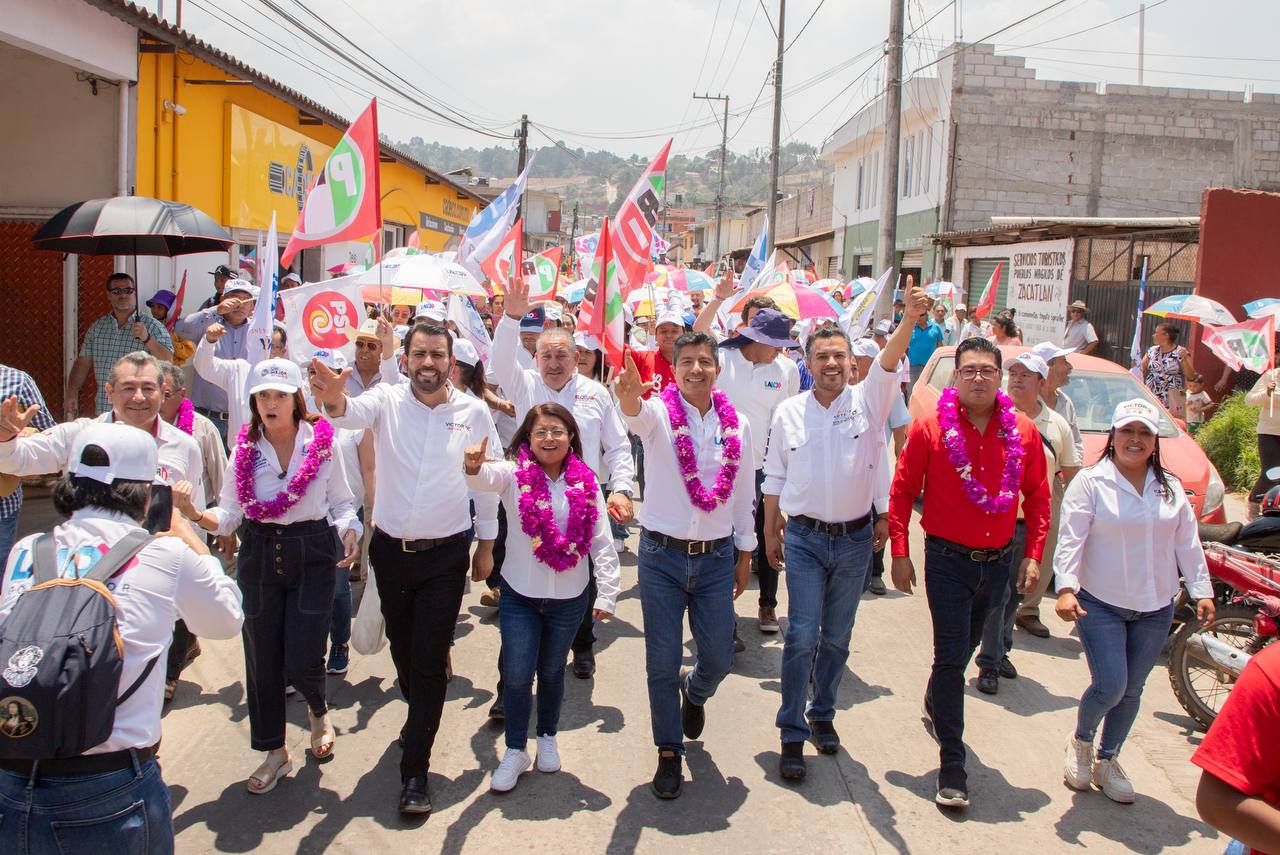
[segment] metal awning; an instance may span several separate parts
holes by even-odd
[[[1090,217],[992,216],[992,227],[947,232],[924,236],[935,244],[951,246],[975,246],[1008,244],[1028,241],[1070,237],[1091,237],[1172,231],[1198,230],[1200,222],[1199,216],[1173,217],[1130,217],[1126,218]]]
[[[775,245],[779,248],[785,248],[798,247],[831,238],[835,232],[832,228],[827,229],[798,236],[797,237],[777,240]]]

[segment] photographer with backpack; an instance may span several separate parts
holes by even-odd
[[[53,488],[54,507],[70,519],[48,534],[26,536],[13,549],[0,585],[0,801],[5,805],[5,822],[0,823],[0,851],[10,855],[56,851],[173,852],[173,832],[169,796],[154,756],[160,740],[164,661],[176,619],[185,620],[195,634],[212,639],[234,638],[244,621],[239,590],[194,531],[180,520],[166,536],[154,538],[143,529],[157,467],[157,444],[148,433],[123,424],[103,422],[86,425],[74,438],[64,478]]]

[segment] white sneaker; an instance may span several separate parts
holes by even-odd
[[[1075,790],[1083,791],[1089,789],[1092,781],[1092,769],[1094,758],[1094,747],[1092,743],[1083,741],[1071,734],[1067,741],[1064,765],[1064,780],[1069,787]]]
[[[1135,792],[1131,783],[1115,758],[1095,760],[1092,771],[1092,781],[1094,785],[1101,789],[1106,796],[1117,803],[1128,804],[1135,802]]]
[[[491,790],[498,792],[508,792],[516,786],[519,776],[531,767],[532,761],[527,751],[508,748],[499,766],[494,772],[491,779]]]
[[[544,773],[551,773],[558,772],[561,768],[561,762],[555,735],[546,735],[537,737],[537,770]]]

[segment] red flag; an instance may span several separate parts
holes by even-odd
[[[372,233],[380,235],[382,230],[379,151],[376,98],[352,124],[332,152],[311,186],[289,242],[280,259],[281,267],[289,267],[295,254],[305,248],[341,241],[359,240]]]
[[[510,277],[517,271],[523,260],[522,232],[523,226],[522,219],[518,217],[491,255],[481,260],[480,267],[490,280],[502,287],[505,294]]]
[[[993,310],[999,288],[999,284],[1003,262],[1001,261],[996,266],[983,291],[978,305],[973,311],[973,318],[978,319],[983,318]]]
[[[165,322],[166,328],[171,334],[178,320],[183,317],[182,310],[185,296],[187,277],[187,271],[184,270],[180,284],[175,296],[175,299]]]
[[[669,139],[632,188],[619,209],[614,222],[613,253],[619,267],[625,289],[629,291],[642,285],[647,274],[653,270],[652,247],[654,240],[654,228],[661,205],[668,154],[672,143]]]
[[[621,266],[614,254],[615,237],[607,217],[603,221],[597,247],[583,301],[583,307],[592,307],[588,331],[599,339],[604,348],[607,361],[615,370],[622,370],[624,362],[624,322],[622,284],[620,280]]]
[[[1269,315],[1256,319],[1251,319],[1235,324],[1218,326],[1203,324],[1202,340],[1217,357],[1232,369],[1238,371],[1244,368],[1260,373],[1274,367],[1276,316]]]

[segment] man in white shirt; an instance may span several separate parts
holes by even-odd
[[[572,413],[579,429],[584,458],[607,495],[607,505],[623,524],[633,517],[632,497],[634,470],[630,441],[618,415],[614,399],[603,385],[577,372],[576,346],[572,334],[559,326],[546,328],[536,338],[536,370],[520,368],[517,362],[519,328],[529,313],[528,282],[518,278],[509,282],[504,315],[495,329],[492,356],[493,369],[504,395],[516,406],[515,420],[519,424],[534,405],[551,402],[560,404]],[[589,606],[573,646],[573,673],[580,678],[590,677],[595,671],[593,620]],[[534,309],[559,315],[559,305],[544,302]],[[596,592],[592,590],[588,599],[593,602]]]
[[[1065,485],[1078,472],[1082,462],[1076,455],[1069,426],[1061,416],[1042,402],[1040,394],[1050,372],[1048,364],[1033,351],[1024,351],[1007,365],[1007,391],[1016,408],[1034,422],[1040,434],[1052,496],[1050,506],[1050,526],[1043,557],[1046,564],[1051,564],[1056,540],[1060,506]],[[1018,671],[1008,657],[1013,645],[1013,627],[1023,596],[1017,589],[1017,564],[1021,562],[1025,547],[1026,529],[1020,507],[1013,540],[1013,564],[1010,569],[1008,584],[993,604],[985,623],[981,647],[976,659],[979,668],[978,689],[986,694],[997,694],[999,677],[1015,679]],[[1033,590],[1042,596],[1049,583],[1047,579],[1041,579]]]
[[[100,851],[123,851],[125,838],[152,841],[146,851],[172,851],[173,831],[168,795],[154,756],[162,735],[162,663],[176,619],[184,619],[199,635],[220,639],[235,638],[243,623],[240,591],[188,525],[178,519],[169,535],[151,540],[103,583],[113,598],[120,648],[120,693],[137,686],[116,708],[109,738],[79,755],[35,760],[6,760],[0,774],[0,794],[7,820],[0,834],[0,852],[59,851],[65,831],[84,832],[86,805],[95,817],[128,817],[129,835],[123,834],[116,823],[90,822],[107,836],[97,838]],[[151,482],[159,466],[156,444],[148,434],[125,424],[84,420],[66,456],[66,476],[54,489],[54,505],[70,518],[51,531],[57,574],[75,578],[92,572],[117,543],[139,531],[148,508]],[[14,547],[0,579],[0,623],[9,618],[20,598],[36,584],[34,553],[39,535],[29,535]],[[22,679],[6,672],[5,703],[35,706],[21,697]],[[109,696],[84,699],[92,703],[111,703],[115,689]],[[41,794],[32,802],[32,787]]]
[[[347,379],[346,386],[349,395],[356,396],[372,388],[385,379],[382,372],[384,363],[383,354],[384,346],[378,320],[368,319],[360,325],[355,340],[354,366]],[[399,372],[393,357],[389,360],[396,376]],[[380,323],[389,330],[389,324],[385,319]]]
[[[760,511],[766,446],[774,413],[779,404],[800,392],[800,378],[797,366],[783,351],[798,346],[791,338],[791,320],[781,312],[769,307],[754,312],[749,323],[738,330],[738,334],[722,343],[720,349],[720,373],[716,384],[727,396],[741,417],[745,417],[752,427],[751,467],[754,473],[755,485],[757,547],[751,561],[759,581],[758,619],[760,632],[775,633],[779,628],[776,612],[777,603],[778,571],[764,556],[764,514]]]
[[[972,337],[981,337],[985,334],[981,323],[968,319],[968,308],[963,304],[958,304],[954,310],[958,328],[956,344]]]
[[[931,311],[934,322],[943,330],[943,337],[942,346],[953,346],[958,343],[959,326],[956,316],[948,317],[945,303],[940,300],[934,305]]]
[[[705,723],[704,705],[733,666],[734,601],[749,581],[751,553],[756,545],[751,468],[752,428],[714,385],[719,372],[718,345],[709,333],[695,332],[682,335],[675,344],[675,387],[644,400],[654,383],[643,381],[630,355],[615,386],[624,423],[639,437],[645,449],[646,493],[639,517],[641,528],[638,571],[644,627],[651,725],[660,760],[651,786],[657,798],[673,799],[681,795],[683,738],[698,739]],[[694,668],[681,674],[683,626],[686,609],[698,653]]]
[[[144,351],[135,351],[117,360],[104,384],[105,393],[112,410],[93,419],[84,418],[59,424],[39,434],[17,437],[38,410],[35,406],[19,411],[16,397],[6,401],[0,415],[0,472],[22,476],[54,473],[66,470],[77,435],[95,422],[120,422],[145,431],[156,441],[158,462],[155,482],[159,485],[170,485],[186,480],[195,485],[194,502],[201,507],[205,506],[202,454],[194,439],[159,417],[162,389],[159,361]],[[160,511],[160,504],[155,504],[153,513]]]
[[[885,453],[886,427],[898,388],[896,368],[908,345],[917,319],[927,316],[929,299],[920,288],[912,288],[904,318],[859,385],[851,386],[852,360],[850,340],[842,330],[828,327],[811,335],[806,345],[807,365],[814,379],[813,389],[781,403],[773,418],[764,473],[764,532],[768,561],[781,570],[786,559],[788,618],[781,669],[782,703],[776,719],[781,733],[780,772],[787,780],[802,780],[806,773],[802,744],[812,736],[822,754],[836,754],[841,741],[833,725],[836,695],[847,658],[857,608],[871,564],[872,552],[888,539],[887,519],[873,535],[873,499],[888,499],[889,470]]]
[[[1064,347],[1082,354],[1090,354],[1098,347],[1099,341],[1095,328],[1088,320],[1088,306],[1083,300],[1075,300],[1069,307],[1069,318],[1064,336]]]
[[[381,384],[353,399],[345,395],[347,369],[339,373],[313,358],[312,393],[337,428],[371,429],[378,463],[370,554],[399,683],[409,707],[402,738],[400,811],[421,814],[432,810],[426,784],[430,755],[440,721],[446,690],[446,661],[464,590],[472,523],[463,465],[465,448],[487,438],[490,448],[500,444],[487,406],[447,383],[453,368],[452,339],[444,327],[419,323],[407,336],[406,353],[410,384]],[[495,494],[475,496],[477,550],[471,562],[473,580],[482,581],[492,569],[492,549],[497,530]]]

